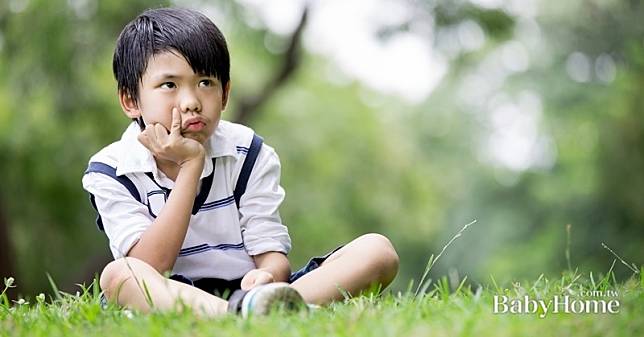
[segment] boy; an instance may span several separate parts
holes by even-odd
[[[125,114],[134,121],[123,134],[121,140],[106,147],[93,156],[82,181],[98,214],[97,223],[108,237],[115,260],[106,266],[100,277],[100,285],[106,298],[119,304],[144,311],[173,309],[178,302],[205,316],[215,316],[226,312],[264,314],[276,305],[292,307],[302,302],[321,305],[343,298],[342,290],[354,295],[374,285],[388,286],[398,271],[398,257],[389,240],[378,234],[364,235],[324,256],[312,259],[305,268],[291,274],[287,255],[291,247],[287,229],[281,222],[278,211],[285,194],[279,184],[280,164],[276,153],[247,127],[219,120],[230,96],[229,56],[225,40],[218,28],[204,15],[188,9],[161,8],[146,11],[125,26],[118,39],[113,61],[113,69],[118,85],[119,102]],[[233,292],[227,302],[221,294]]]

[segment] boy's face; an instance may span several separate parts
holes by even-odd
[[[146,125],[161,124],[167,129],[171,128],[172,110],[175,106],[181,113],[181,134],[185,137],[193,139],[204,144],[214,132],[219,122],[222,111],[226,105],[230,87],[229,83],[224,89],[218,78],[195,73],[182,55],[174,50],[153,55],[149,60],[139,87],[139,100],[138,104],[125,93],[119,93],[121,106],[128,117],[135,118],[142,116]]]

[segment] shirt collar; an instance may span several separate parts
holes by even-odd
[[[118,161],[116,173],[118,176],[130,173],[139,173],[152,172],[155,176],[158,174],[156,162],[151,152],[140,143],[137,138],[140,133],[140,129],[137,123],[132,122],[122,135],[121,140],[121,148],[118,157]],[[214,133],[204,145],[206,152],[204,167],[201,177],[202,179],[212,173],[213,169],[213,163],[212,158],[236,155],[236,148],[225,136],[222,128],[218,126]]]

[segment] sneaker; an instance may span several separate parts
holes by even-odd
[[[274,311],[284,311],[289,312],[298,311],[302,309],[307,310],[308,308],[301,295],[293,288],[286,283],[281,282],[279,283],[272,283],[255,287],[246,293],[238,306],[238,311],[242,317],[247,317],[257,315],[266,315]]]
[[[318,310],[322,308],[320,305],[307,303],[308,304],[306,304],[309,311],[314,311]]]

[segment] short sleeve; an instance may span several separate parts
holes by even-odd
[[[84,175],[82,180],[84,189],[93,195],[96,209],[102,219],[104,230],[109,240],[109,245],[114,258],[124,257],[138,240],[147,227],[152,223],[153,219],[149,214],[146,206],[135,199],[125,187],[113,178],[100,173],[88,173]]]
[[[273,149],[269,145],[263,144],[250,176],[246,191],[240,200],[240,223],[244,242],[246,249],[251,256],[258,255],[266,252],[275,251],[287,254],[291,248],[291,242],[287,227],[282,224],[278,209],[285,197],[285,192],[280,185],[280,178],[281,170],[279,158]]]

